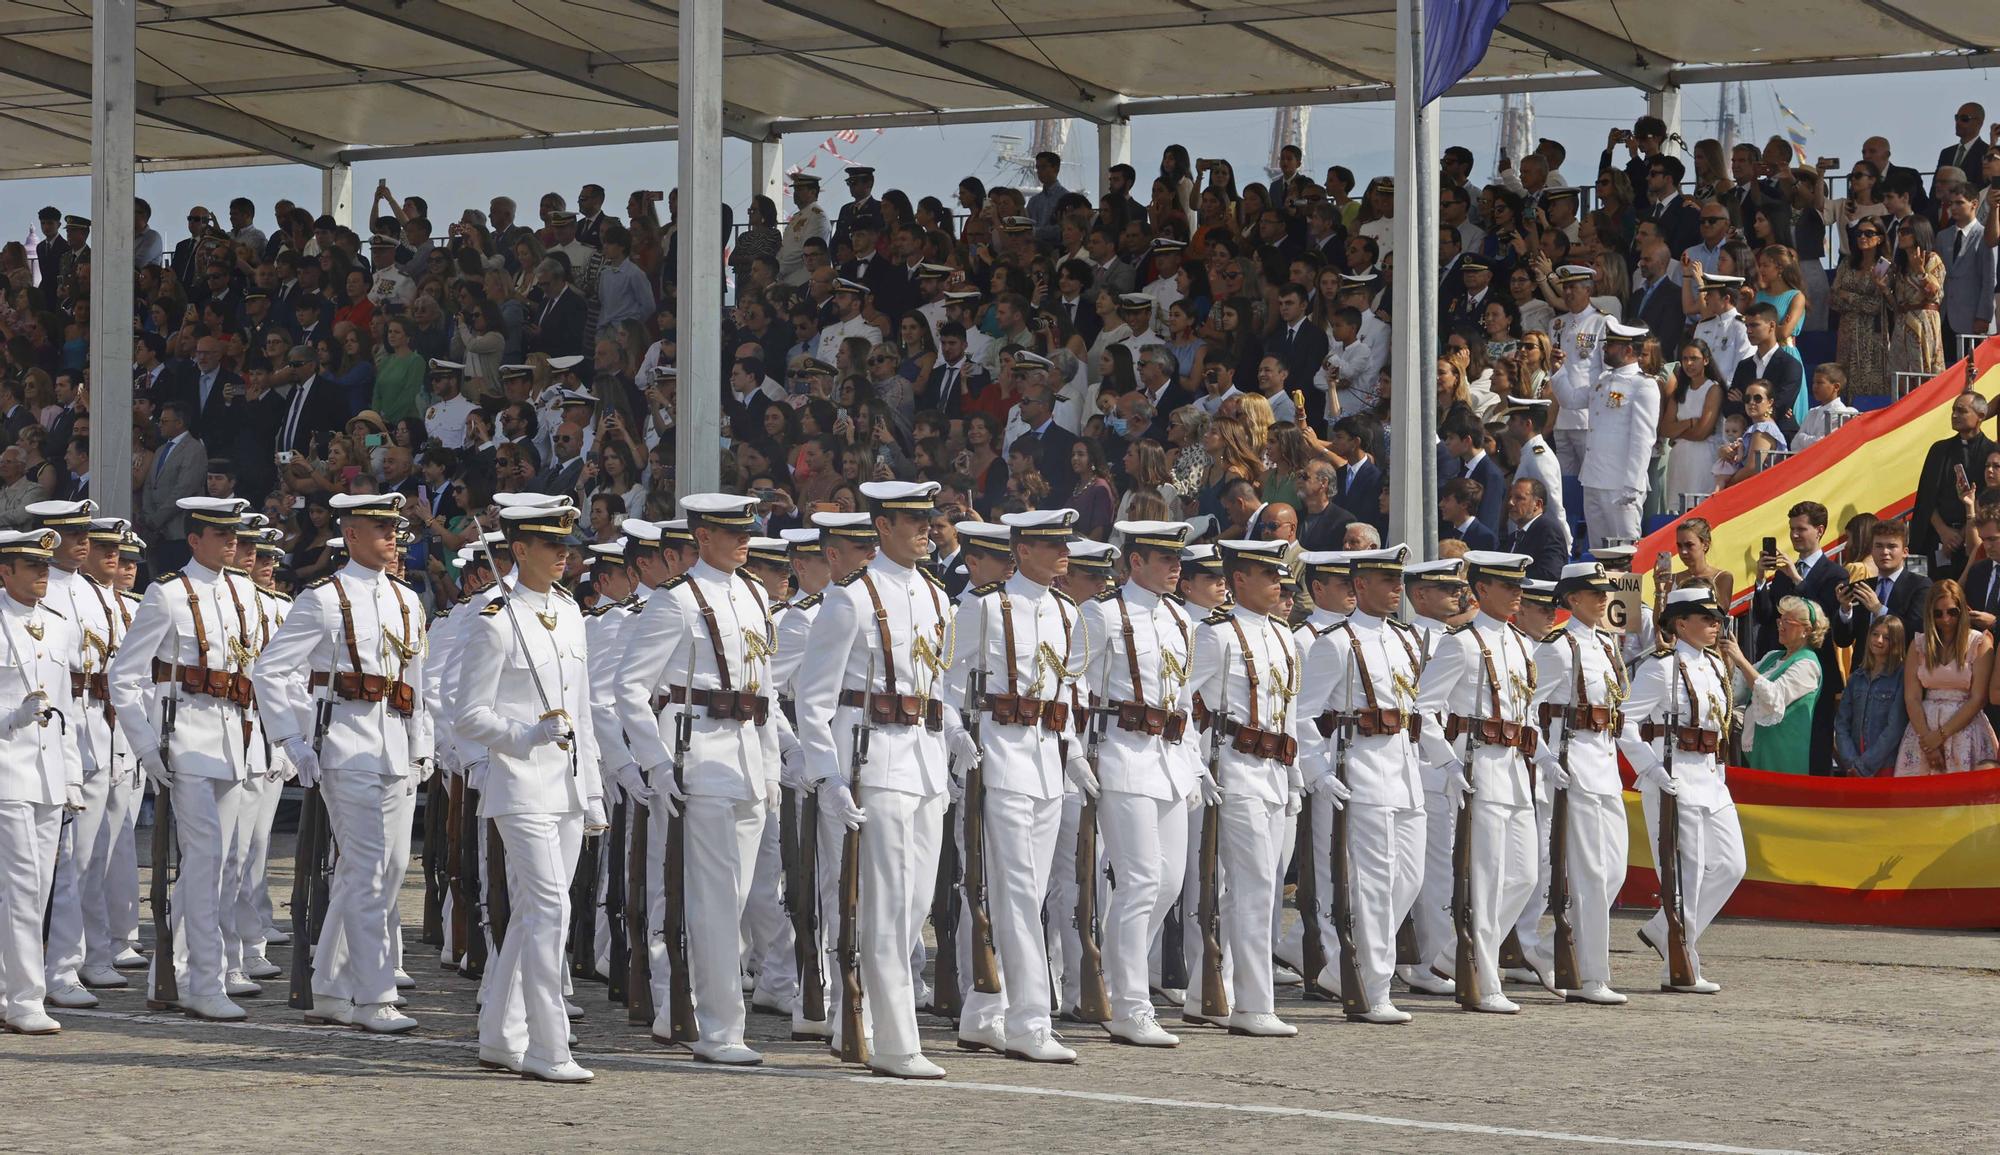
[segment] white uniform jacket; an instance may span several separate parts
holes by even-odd
[[[805,778],[816,782],[834,778],[851,782],[854,728],[867,722],[863,709],[838,701],[847,691],[914,696],[921,713],[936,709],[940,727],[935,731],[922,724],[874,725],[861,784],[925,797],[945,792],[948,755],[944,738],[945,713],[957,724],[956,711],[944,695],[944,679],[953,657],[951,600],[929,571],[904,568],[879,552],[862,570],[828,589],[813,620],[805,650],[813,659],[798,665],[793,683]]]
[[[1040,700],[1070,702],[1073,685],[1088,663],[1076,605],[1062,592],[1042,586],[1017,573],[1006,581],[978,587],[962,601],[956,617],[956,657],[947,681],[947,702],[963,704],[970,675],[975,668],[985,671],[987,697],[1011,694]],[[1042,725],[997,724],[989,715],[980,721],[985,786],[1044,800],[1061,797],[1064,791],[1062,735]],[[1009,620],[1013,645],[1009,651]]]
[[[1295,713],[1303,774],[1309,782],[1336,765],[1339,731],[1323,737],[1317,723],[1322,714],[1351,715],[1365,709],[1413,710],[1422,669],[1420,640],[1412,626],[1358,612],[1319,635],[1306,654]],[[1404,733],[1367,735],[1348,729],[1346,778],[1354,803],[1414,810],[1422,806],[1423,778],[1417,744]]]
[[[1643,741],[1640,728],[1645,723],[1717,730],[1726,728],[1730,701],[1729,681],[1720,658],[1676,640],[1672,650],[1643,659],[1633,676],[1624,729],[1617,746],[1636,770],[1642,773],[1663,766],[1662,740]],[[1713,811],[1733,804],[1717,755],[1687,752],[1675,745],[1670,772],[1678,784],[1678,800],[1681,806]],[[1720,739],[1726,749],[1726,731]]]
[[[1584,487],[1623,492],[1646,492],[1650,486],[1649,471],[1651,451],[1658,425],[1660,394],[1657,380],[1632,363],[1601,373],[1589,394],[1590,438],[1579,480]]]
[[[350,561],[334,574],[313,583],[299,593],[286,618],[254,665],[253,673],[268,735],[274,746],[296,735],[313,742],[316,728],[316,699],[331,699],[330,723],[316,753],[323,767],[401,778],[410,774],[417,759],[431,757],[434,746],[429,713],[413,692],[423,685],[426,646],[425,613],[414,592],[385,574]],[[329,685],[312,687],[310,675],[343,675],[355,672],[358,658],[360,672],[411,686],[414,701],[408,717],[392,708],[387,692],[377,701],[343,698]]]
[[[1080,606],[1089,660],[1081,683],[1100,708],[1107,708],[1096,773],[1103,789],[1164,800],[1185,799],[1194,789],[1199,779],[1193,760],[1168,757],[1170,745],[1165,736],[1124,729],[1110,703],[1139,705],[1181,714],[1184,745],[1195,741],[1186,728],[1185,687],[1189,678],[1194,629],[1183,608],[1129,580],[1121,587],[1104,593]]]
[[[70,670],[87,678],[84,694],[75,700],[75,714],[68,725],[75,731],[86,774],[92,774],[129,758],[130,748],[116,732],[103,688],[92,689],[90,682],[102,679],[110,658],[128,630],[131,607],[113,590],[84,575],[67,573],[51,568],[44,605],[65,617],[73,626],[78,646],[65,658]]]
[[[1291,707],[1299,686],[1300,665],[1287,624],[1238,605],[1210,614],[1195,628],[1189,694],[1199,695],[1212,720],[1225,716],[1237,724],[1286,735],[1292,734]],[[1236,752],[1230,739],[1224,738],[1217,782],[1223,792],[1284,805],[1292,789],[1304,786],[1298,765],[1285,766],[1280,760]]]
[[[1608,317],[1593,305],[1586,305],[1582,312],[1561,314],[1551,325],[1551,337],[1562,362],[1549,379],[1558,404],[1555,429],[1590,429],[1589,392],[1603,371],[1602,344]]]
[[[171,672],[203,668],[216,673],[239,673],[231,644],[245,645],[220,574],[191,561],[184,570],[158,578],[147,590],[130,628],[108,671],[110,692],[118,725],[135,751],[158,750],[164,702],[178,700],[168,762],[174,775],[241,781],[248,769],[242,725],[246,711],[223,697],[187,693],[177,682],[154,684],[154,660],[164,663]],[[197,641],[196,611],[200,616],[202,647]]]
[[[617,714],[616,695],[624,628],[643,610],[644,602],[635,595],[618,602],[602,605],[584,612],[583,619],[588,665],[588,718],[577,718],[578,726],[588,725],[592,730],[602,765],[616,770],[632,760]]]
[[[650,773],[672,762],[673,718],[684,710],[694,719],[681,785],[689,793],[753,801],[764,799],[767,780],[776,780],[783,716],[772,702],[767,726],[711,717],[704,707],[667,703],[656,711],[653,701],[678,686],[713,692],[724,689],[770,697],[775,692],[769,658],[776,646],[763,588],[743,573],[724,573],[701,560],[684,575],[656,589],[641,613],[624,627],[616,697],[619,721],[635,762]],[[701,608],[704,602],[713,616],[714,636]]]
[[[583,614],[565,591],[538,593],[518,586],[490,602],[465,627],[460,654],[464,667],[453,717],[458,730],[490,752],[479,799],[481,816],[582,813],[590,799],[603,797],[598,749],[588,718],[590,703],[589,668]],[[530,745],[528,737],[551,708],[567,713],[574,736],[568,751],[553,743]]]
[[[1425,789],[1444,794],[1448,775],[1456,772],[1472,742],[1468,734],[1446,739],[1446,717],[1494,719],[1496,695],[1500,722],[1530,725],[1535,672],[1528,637],[1513,625],[1481,612],[1474,620],[1437,638],[1435,649],[1421,676],[1417,705],[1422,721]],[[1479,741],[1471,769],[1475,792],[1491,803],[1528,807],[1533,801],[1528,762],[1516,748]]]
[[[437,666],[438,715],[452,719],[450,740],[453,756],[461,767],[470,768],[488,757],[485,747],[459,732],[455,722],[455,703],[459,701],[459,683],[465,670],[460,659],[469,631],[469,624],[488,603],[514,588],[510,575],[471,595],[469,599],[454,607],[447,619],[446,637],[433,640],[433,648],[427,657],[426,668]],[[481,785],[477,780],[469,783],[475,790]]]
[[[76,710],[67,657],[81,642],[74,623],[46,604],[27,607],[0,591],[0,663],[0,700],[8,713],[31,692],[46,692],[49,706],[72,720]],[[49,718],[46,723],[32,721],[10,732],[0,722],[0,800],[58,806],[65,803],[67,787],[83,783],[83,767],[75,722]]]
[[[1537,680],[1536,707],[1546,704],[1564,709],[1577,705],[1621,709],[1627,693],[1623,663],[1618,654],[1619,638],[1571,617],[1563,628],[1552,633],[1536,648]],[[1573,788],[1593,795],[1618,796],[1623,792],[1618,769],[1616,744],[1621,730],[1602,732],[1579,728],[1569,739],[1568,771]],[[1559,714],[1550,718],[1536,762],[1544,773],[1552,775],[1560,763],[1564,723]],[[1580,668],[1582,695],[1577,694]]]

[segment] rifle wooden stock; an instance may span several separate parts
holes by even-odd
[[[663,931],[670,968],[670,1041],[691,1044],[698,1039],[692,996],[686,924],[685,814],[668,818],[665,840],[665,911]]]
[[[311,985],[313,940],[311,932],[312,896],[322,850],[320,820],[323,803],[318,786],[302,790],[294,858],[294,878],[291,901],[292,958],[288,988],[288,1007],[303,1011],[314,1010],[314,1001]]]
[[[1456,1001],[1463,1008],[1472,1009],[1482,998],[1479,988],[1471,880],[1472,858],[1472,827],[1471,796],[1461,796],[1455,823],[1455,837],[1453,851],[1453,887],[1452,906],[1455,934],[1454,980]],[[1470,778],[1470,761],[1464,771]]]
[[[629,805],[622,797],[613,806],[603,851],[607,865],[604,905],[608,935],[607,1001],[623,1006],[629,999],[627,984],[630,948],[626,883],[627,868],[626,831]]]
[[[1074,913],[1080,949],[1081,976],[1078,1015],[1085,1022],[1100,1023],[1109,1021],[1112,1016],[1103,970],[1102,948],[1098,940],[1097,885],[1098,837],[1096,800],[1085,795],[1079,816],[1075,865],[1076,882],[1078,890]]]
[[[838,933],[837,953],[841,981],[840,1032],[839,1059],[845,1063],[866,1063],[868,1056],[864,1037],[863,996],[859,965],[858,934],[861,835],[859,829],[850,829],[843,836],[839,899],[841,924]]]
[[[933,983],[933,1013],[956,1021],[962,1010],[962,981],[957,960],[959,904],[959,880],[960,858],[956,836],[959,806],[952,804],[947,806],[944,822],[944,832],[931,915],[937,945]]]
[[[465,868],[464,842],[467,828],[463,818],[466,788],[463,775],[452,775],[447,788],[446,840],[447,844],[445,869],[447,874],[452,910],[449,925],[449,937],[454,963],[463,958],[467,952],[474,922],[471,912],[475,902]]]
[[[629,1023],[650,1026],[656,1014],[651,981],[651,936],[649,925],[647,862],[648,854],[650,805],[632,805],[630,809],[630,832],[621,866],[625,874],[625,922],[629,948],[627,953],[625,982]]]
[[[1559,990],[1572,991],[1580,986],[1574,928],[1571,912],[1572,896],[1568,875],[1569,865],[1568,824],[1569,802],[1567,789],[1556,789],[1551,807],[1550,881],[1548,899],[1554,920],[1554,984]]]
[[[1407,915],[1398,928],[1396,939],[1396,961],[1398,966],[1417,966],[1423,963],[1417,941],[1413,918]]]
[[[802,1018],[814,1022],[826,1022],[824,954],[822,938],[818,859],[819,813],[816,792],[808,791],[798,804],[798,850],[800,903],[793,911],[795,922],[795,949],[798,966]]]
[[[1303,998],[1327,1002],[1332,996],[1318,981],[1326,966],[1327,959],[1319,923],[1320,900],[1315,859],[1317,849],[1313,815],[1314,807],[1312,799],[1308,797],[1298,816],[1293,860],[1298,870],[1295,903],[1301,922],[1302,941]]]
[[[571,881],[571,923],[568,936],[570,971],[573,978],[587,978],[594,975],[596,947],[595,916],[598,894],[598,863],[600,842],[598,838],[587,835],[582,840],[577,866]]]
[[[969,909],[972,935],[971,954],[974,991],[986,994],[997,994],[1002,991],[990,913],[986,900],[986,881],[984,839],[984,809],[985,795],[982,765],[976,760],[966,773],[965,802],[965,864],[963,873],[965,900]]]
[[[504,845],[496,822],[488,818],[486,827],[487,841],[486,869],[487,907],[487,919],[494,947],[504,946],[504,939],[511,920],[511,901]]]
[[[480,791],[472,787],[468,781],[463,789],[460,816],[460,868],[469,930],[460,947],[460,975],[472,979],[481,978],[488,958],[489,944],[486,927],[482,864],[479,847],[479,805]]]
[[[443,868],[446,852],[444,845],[445,837],[444,792],[441,773],[433,773],[425,788],[425,812],[422,860],[425,888],[420,942],[441,947],[443,943],[443,904],[446,885]]]
[[[150,904],[154,933],[152,964],[153,980],[151,994],[146,1003],[149,1010],[174,1010],[180,998],[174,961],[175,939],[171,914],[171,877],[176,833],[170,788],[155,783],[154,823],[151,846],[151,867]],[[302,961],[310,946],[297,936],[298,918],[295,906],[294,923],[294,989],[299,975],[309,970]]]
[[[1686,986],[1696,981],[1697,976],[1688,947],[1684,913],[1678,826],[1678,800],[1676,795],[1661,790],[1658,803],[1658,858],[1657,869],[1662,910],[1666,924],[1666,952],[1670,985]]]
[[[1184,900],[1178,896],[1169,908],[1161,934],[1161,959],[1160,984],[1163,989],[1184,991],[1189,983],[1184,942],[1185,927]]]
[[[1204,807],[1203,823],[1199,847],[1199,886],[1198,919],[1202,937],[1201,1015],[1213,1019],[1225,1018],[1230,1014],[1228,994],[1223,982],[1219,900],[1220,896],[1219,851],[1220,804],[1209,804]]]
[[[1332,910],[1337,938],[1340,989],[1339,994],[1344,1014],[1351,1019],[1360,1017],[1370,1009],[1360,974],[1353,916],[1351,864],[1349,854],[1349,828],[1346,809],[1333,809],[1329,836],[1330,886],[1332,890]]]

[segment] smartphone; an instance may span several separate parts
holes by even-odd
[[[1766,556],[1776,556],[1777,550],[1775,537],[1767,536],[1762,539],[1762,554]]]
[[[276,465],[285,466],[289,465],[297,461],[299,457],[298,452],[287,450],[278,452],[275,456]]]
[[[1820,157],[1817,162],[1817,166],[1821,171],[1825,171],[1841,167],[1841,162],[1839,158],[1835,157]]]
[[[759,487],[753,490],[753,495],[761,502],[769,502],[775,499],[779,493],[777,489],[769,487]]]
[[[835,513],[839,512],[839,507],[836,503],[830,502],[817,502],[810,506],[809,512],[814,513]]]
[[[374,434],[364,436],[364,447],[371,449],[381,447],[386,444],[387,439],[384,435]]]
[[[1970,489],[1971,485],[1968,479],[1967,473],[1962,463],[1953,465],[1956,487],[1962,492]]]
[[[1306,409],[1304,393],[1297,389],[1288,390],[1288,394],[1294,405],[1296,412],[1303,415]]]

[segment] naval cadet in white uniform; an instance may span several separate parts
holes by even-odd
[[[1579,476],[1583,467],[1591,415],[1589,395],[1603,370],[1602,341],[1608,317],[1591,303],[1596,272],[1588,265],[1563,265],[1555,273],[1566,311],[1552,321],[1550,335],[1558,361],[1548,380],[1558,406],[1551,442],[1564,475]]]
[[[1414,993],[1453,995],[1455,985],[1432,969],[1430,960],[1450,952],[1453,946],[1451,903],[1456,808],[1449,795],[1446,764],[1421,760],[1426,831],[1423,846],[1423,875],[1418,897],[1409,913],[1418,961],[1398,967],[1398,975]],[[1410,624],[1419,648],[1419,671],[1439,647],[1450,628],[1446,619],[1456,616],[1465,591],[1465,562],[1460,559],[1442,559],[1407,563],[1403,569],[1405,593],[1413,612]]]
[[[1658,381],[1638,365],[1638,342],[1650,332],[1646,327],[1607,320],[1602,331],[1603,370],[1588,393],[1589,424],[1584,461],[1579,477],[1584,496],[1586,526],[1593,546],[1637,540],[1641,533],[1643,508],[1650,485],[1649,466],[1661,401]]]

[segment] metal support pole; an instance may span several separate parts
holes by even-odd
[[[1663,148],[1670,153],[1677,152],[1689,156],[1690,150],[1683,145],[1677,145],[1672,141],[1681,135],[1681,87],[1671,84],[1647,96],[1648,114],[1659,118],[1665,123],[1668,142]]]
[[[1099,125],[1097,129],[1099,162],[1099,194],[1110,188],[1110,171],[1115,165],[1131,163],[1131,126],[1129,121],[1123,120]],[[1140,191],[1134,188],[1131,195],[1138,196]]]
[[[321,214],[332,216],[337,223],[351,228],[353,181],[351,164],[339,163],[321,172],[322,198]]]
[[[1407,544],[1422,558],[1434,557],[1437,545],[1435,391],[1430,370],[1436,334],[1437,194],[1437,138],[1433,111],[1420,107],[1423,52],[1421,0],[1398,0],[1395,85],[1395,147],[1396,211],[1391,249],[1395,256],[1391,405],[1390,524],[1391,540]]]
[[[686,0],[680,7],[678,34],[678,253],[676,495],[713,491],[719,486],[721,411],[721,326],[723,302],[722,169],[723,0]]]
[[[102,418],[93,425],[90,449],[91,495],[107,516],[132,516],[131,468],[131,425],[134,295],[134,142],[136,15],[134,0],[96,0],[92,15],[92,235],[90,355],[90,409]]]
[[[783,219],[785,206],[785,176],[783,166],[782,141],[777,139],[751,143],[751,196],[765,195],[779,208],[780,219]]]

